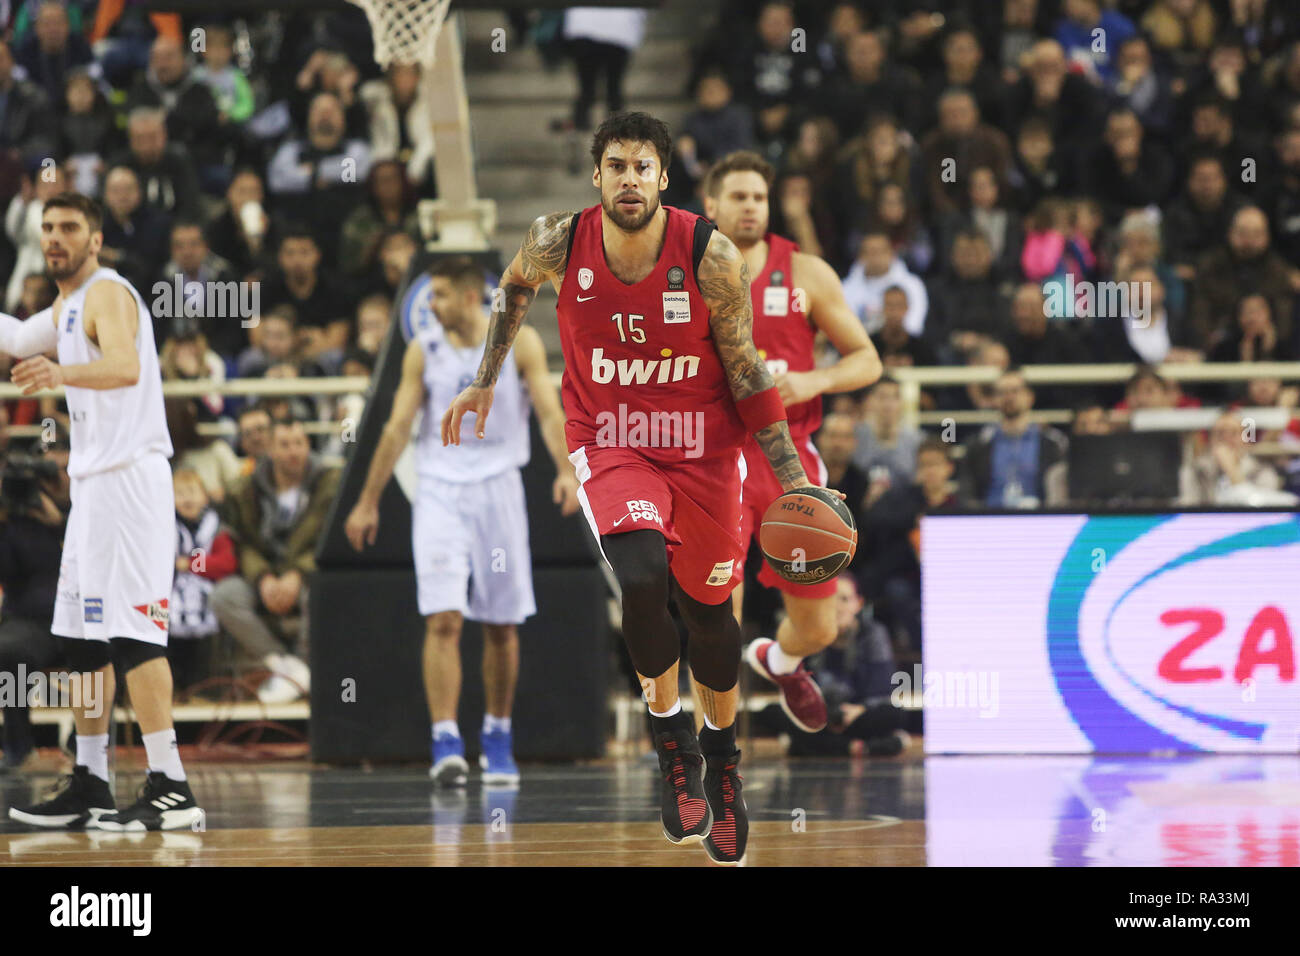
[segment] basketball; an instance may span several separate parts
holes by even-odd
[[[833,491],[818,487],[805,487],[786,492],[775,499],[765,511],[759,533],[760,547],[769,566],[784,579],[801,584],[814,584],[831,578],[847,566],[855,553],[858,537],[855,521],[849,508]]]

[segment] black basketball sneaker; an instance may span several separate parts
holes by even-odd
[[[703,757],[694,730],[693,720],[689,714],[680,712],[672,718],[653,718],[667,728],[656,733],[655,744],[664,781],[661,788],[661,820],[664,836],[671,842],[678,845],[699,842],[709,834],[712,818],[703,785]]]
[[[26,808],[10,807],[9,817],[16,821],[43,828],[80,829],[92,824],[99,816],[115,812],[115,801],[107,781],[90,773],[86,766],[78,765],[73,768],[73,772],[65,777],[45,801]]]
[[[120,812],[106,814],[98,818],[97,825],[100,830],[113,832],[202,829],[206,814],[197,804],[187,781],[172,780],[160,771],[149,772],[136,802]]]
[[[706,851],[714,863],[731,866],[744,866],[748,829],[747,810],[742,793],[742,778],[738,771],[741,752],[737,750],[730,755],[706,756],[706,769],[704,777],[704,788],[712,814],[713,824],[704,842]]]

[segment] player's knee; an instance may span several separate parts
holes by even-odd
[[[458,640],[461,634],[463,617],[459,611],[442,611],[429,616],[427,626],[427,634],[431,637],[445,641]]]
[[[164,646],[130,638],[112,638],[111,647],[114,662],[121,674],[126,674],[138,667],[158,658],[164,658],[166,652]]]
[[[620,586],[624,608],[634,611],[667,605],[669,578],[667,554],[662,537],[657,532],[639,531],[611,537],[604,550]]]
[[[112,652],[109,642],[104,641],[59,637],[59,641],[63,660],[70,669],[77,672],[89,672],[99,670],[112,663]]]
[[[837,635],[834,599],[821,601],[797,616],[792,616],[792,622],[796,632],[803,641],[821,648],[828,646],[833,643]]]
[[[517,627],[513,625],[483,624],[482,629],[484,639],[487,643],[498,646],[507,645],[518,638]]]

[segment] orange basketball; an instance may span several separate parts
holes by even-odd
[[[856,550],[857,530],[853,515],[842,499],[826,488],[805,487],[782,493],[765,511],[759,532],[760,547],[769,566],[781,577],[794,583],[814,584],[827,580],[837,574],[849,564]]]

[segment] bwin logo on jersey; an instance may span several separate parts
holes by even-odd
[[[670,348],[661,349],[661,359],[612,359],[604,357],[604,348],[597,348],[592,351],[591,364],[592,381],[598,384],[611,383],[617,375],[618,384],[625,386],[676,382],[695,377],[698,373],[700,358],[694,355],[681,355],[672,357]]]

